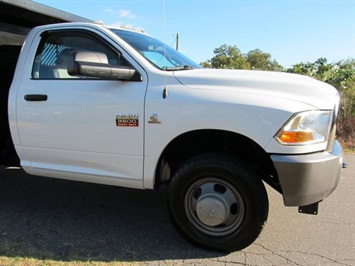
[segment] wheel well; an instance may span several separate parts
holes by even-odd
[[[270,157],[259,145],[250,139],[242,135],[232,132],[220,130],[197,130],[182,134],[169,143],[162,154],[157,169],[155,179],[155,188],[159,187],[162,183],[168,182],[178,168],[185,162],[192,158],[202,154],[211,153],[221,153],[233,156],[249,164],[258,172],[262,179],[277,190],[281,192],[276,170],[275,169]]]

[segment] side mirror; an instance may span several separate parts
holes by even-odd
[[[134,68],[126,66],[118,66],[112,65],[108,63],[107,57],[104,53],[89,51],[73,51],[73,63],[68,69],[68,73],[71,75],[79,75],[95,77],[99,78],[103,78],[119,80],[132,80],[136,74],[136,70]]]

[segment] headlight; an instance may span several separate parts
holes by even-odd
[[[285,145],[302,145],[318,143],[325,142],[328,140],[328,134],[329,134],[332,115],[332,111],[308,111],[294,115],[278,132],[275,137],[280,144]]]

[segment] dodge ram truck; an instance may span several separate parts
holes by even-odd
[[[258,236],[267,220],[269,203],[265,185],[270,186],[281,194],[285,206],[297,206],[300,212],[314,214],[318,212],[318,203],[330,195],[337,186],[342,168],[342,147],[335,139],[337,118],[339,107],[339,93],[332,86],[305,76],[285,73],[255,71],[206,69],[160,41],[144,33],[87,23],[74,22],[40,26],[31,30],[22,46],[1,46],[0,164],[21,166],[27,174],[141,189],[156,189],[163,184],[167,185],[167,206],[172,222],[182,236],[194,244],[208,249],[228,251],[240,250],[251,244]]]

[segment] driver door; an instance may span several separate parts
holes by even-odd
[[[21,163],[26,170],[33,174],[124,186],[142,187],[143,163],[143,137],[144,97],[147,85],[146,80],[137,69],[137,74],[140,78],[130,81],[123,81],[81,76],[72,76],[68,74],[68,58],[73,50],[87,50],[105,54],[107,58],[106,64],[132,66],[113,45],[106,41],[101,37],[88,31],[61,30],[42,33],[37,52],[32,62],[33,66],[31,77],[22,79],[17,97],[17,108],[18,128],[24,153],[21,159]]]

